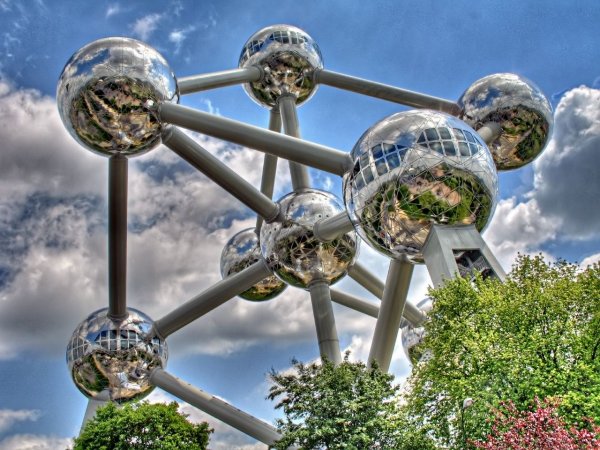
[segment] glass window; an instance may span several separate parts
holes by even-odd
[[[360,160],[360,165],[362,169],[369,167],[370,163],[369,162],[369,157],[368,153],[365,153],[361,155]]]
[[[439,142],[431,142],[430,144],[429,142],[429,147],[433,150],[443,155],[444,154],[442,146],[443,145]]]
[[[372,147],[372,151],[373,157],[375,160],[379,159],[383,157],[383,151],[380,144],[376,145],[377,146]]]
[[[478,153],[479,149],[477,145],[475,144],[469,143],[469,145],[471,152],[472,155],[476,155]]]
[[[408,150],[408,147],[398,145],[398,154],[401,160],[403,160]]]
[[[462,156],[469,156],[471,155],[468,144],[465,142],[458,142],[460,154]]]
[[[387,156],[387,162],[390,169],[390,170],[400,166],[400,160],[398,154],[399,153],[393,153],[388,155]]]
[[[380,144],[382,145],[383,150],[386,155],[391,153],[395,152],[396,148],[396,146],[392,144],[384,143]]]
[[[465,140],[465,137],[462,130],[457,128],[453,128],[453,133],[457,140]]]
[[[464,130],[464,133],[468,141],[472,143],[476,143],[476,142],[472,134],[468,131]]]
[[[374,180],[374,178],[375,178],[371,169],[370,166],[368,166],[363,169],[362,173],[365,180],[366,184],[368,184]]]
[[[356,189],[356,190],[360,191],[365,185],[364,180],[361,173],[358,173],[354,178],[354,185]]]
[[[451,156],[455,156],[457,152],[453,141],[444,141],[443,144],[446,155]]]
[[[420,143],[425,143],[426,141],[426,137],[424,131],[420,136],[417,142]]]
[[[375,163],[378,175],[383,175],[388,172],[388,169],[384,158],[380,158],[382,159],[378,159]]]
[[[358,160],[353,167],[352,175],[355,176],[360,172],[360,164]]]
[[[447,127],[439,127],[437,130],[440,135],[442,139],[451,139],[452,137]]]
[[[435,140],[439,140],[440,139],[438,134],[435,128],[430,128],[424,131],[429,141]]]

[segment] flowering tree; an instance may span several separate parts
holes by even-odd
[[[552,402],[548,400],[541,402],[536,398],[534,407],[525,411],[519,411],[513,402],[506,402],[501,404],[501,408],[496,412],[496,417],[492,426],[492,430],[485,440],[471,442],[476,448],[488,450],[600,450],[600,426],[594,424],[592,420],[587,421],[588,428],[578,429],[572,426],[567,428],[564,420],[557,414],[557,402]]]

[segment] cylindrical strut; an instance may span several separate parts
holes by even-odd
[[[283,127],[285,134],[297,138],[301,138],[296,106],[296,96],[289,94],[281,96],[278,100],[278,105],[282,120]],[[293,189],[298,190],[308,188],[310,187],[310,181],[307,167],[294,161],[289,161],[289,165]]]
[[[263,166],[260,192],[272,200],[276,176],[278,159],[276,156],[266,153],[264,153]],[[278,110],[274,109],[270,110],[269,130],[276,132],[280,132],[281,128],[281,116]],[[258,215],[256,225],[256,233],[259,234],[263,221],[262,216]]]
[[[108,276],[109,298],[108,317],[118,320],[125,318],[127,314],[126,289],[127,269],[127,217],[128,161],[126,157],[121,155],[117,155],[109,157],[108,223]]]
[[[325,281],[318,281],[312,283],[309,287],[319,346],[321,356],[325,357],[336,365],[341,363],[341,354],[331,300],[329,286]]]
[[[261,69],[257,67],[249,67],[236,69],[186,77],[180,78],[177,81],[179,92],[183,95],[215,88],[256,81],[260,80],[262,73]]]

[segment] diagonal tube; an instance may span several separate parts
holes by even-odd
[[[232,298],[240,294],[265,278],[273,274],[263,258],[245,269],[218,282],[198,295],[155,322],[153,328],[149,335],[157,335],[163,338],[167,338],[171,334],[200,317],[206,314]]]
[[[423,108],[446,112],[453,115],[457,115],[460,109],[456,103],[451,101],[403,89],[388,85],[367,80],[327,70],[317,70],[314,74],[314,79],[316,83],[322,84],[393,102],[417,108]]]
[[[330,361],[337,365],[341,363],[341,354],[334,316],[332,306],[329,285],[324,281],[318,281],[310,284],[309,289],[315,322],[319,348],[321,356],[326,358]]]
[[[121,155],[113,155],[109,159],[108,224],[108,278],[109,298],[108,317],[118,320],[125,318],[127,314],[126,293],[127,258],[127,233],[128,161],[126,157]]]
[[[179,126],[255,149],[338,175],[342,175],[351,169],[353,163],[349,154],[329,147],[284,135],[243,123],[172,103],[162,103],[159,108],[159,113],[161,121]]]
[[[206,392],[199,389],[159,368],[155,368],[150,375],[150,382],[154,385],[190,404],[219,420],[235,428],[259,441],[271,446],[282,437],[274,427],[263,421],[258,419],[253,416]]]
[[[183,95],[211,89],[250,82],[257,81],[262,78],[262,70],[258,67],[243,68],[191,76],[180,78],[177,81],[179,93]]]
[[[410,263],[406,261],[401,261],[392,259],[390,265],[386,281],[385,288],[368,359],[369,364],[375,361],[383,372],[388,372],[392,357],[400,325],[414,266]]]
[[[329,242],[335,239],[339,236],[354,230],[354,226],[346,211],[343,211],[336,215],[316,222],[313,227],[313,233],[316,238],[324,242]]]
[[[276,156],[267,153],[264,155],[263,168],[261,180],[261,192],[267,197],[272,199],[274,190],[278,159]],[[280,132],[281,128],[281,117],[278,110],[273,109],[270,111],[269,130],[276,132]],[[263,222],[262,216],[258,215],[256,225],[256,231],[258,235]]]
[[[289,94],[281,96],[278,100],[278,104],[285,134],[296,138],[300,138],[300,132],[296,106],[296,96]],[[310,181],[307,167],[296,162],[290,160],[289,165],[293,189],[298,190],[304,189],[310,187]]]
[[[486,144],[489,145],[494,141],[501,135],[503,131],[502,126],[495,122],[487,122],[475,131],[477,132]]]
[[[193,166],[269,222],[275,219],[279,212],[279,207],[271,199],[260,192],[217,158],[211,154],[183,132],[175,127],[168,127],[163,133],[162,139],[164,144]]]

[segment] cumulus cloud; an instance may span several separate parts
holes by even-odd
[[[0,434],[8,430],[16,423],[26,421],[37,421],[40,416],[40,411],[36,410],[20,410],[0,409]]]
[[[596,263],[600,263],[600,252],[595,254],[587,257],[582,260],[580,264],[581,267],[584,268],[588,266]]]
[[[0,441],[0,450],[64,450],[70,447],[73,443],[72,439],[68,438],[45,435],[27,434],[18,434],[6,438]]]
[[[138,36],[141,40],[146,41],[152,34],[157,28],[160,21],[162,20],[163,16],[162,14],[154,13],[145,16],[141,18],[137,19],[131,27],[134,35]]]

